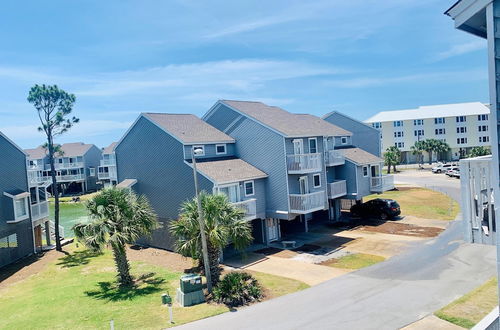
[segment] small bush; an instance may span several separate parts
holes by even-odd
[[[228,306],[233,307],[244,305],[251,302],[257,301],[263,297],[262,289],[258,281],[249,274],[244,272],[233,272],[226,274],[213,290],[213,296],[215,301],[225,304]]]

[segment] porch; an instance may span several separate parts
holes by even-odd
[[[310,153],[308,154],[297,154],[287,155],[287,168],[289,174],[298,174],[318,172],[322,170],[322,166],[321,155],[320,153]]]
[[[249,221],[250,220],[256,219],[257,214],[256,205],[256,198],[232,203],[232,205],[243,210],[245,213],[245,220]]]
[[[347,191],[346,180],[335,180],[334,182],[330,183],[328,183],[328,198],[333,199],[341,197],[346,195]]]
[[[394,176],[392,175],[380,175],[382,176],[371,177],[370,182],[370,190],[373,192],[378,193],[382,193],[382,192],[394,189]]]
[[[320,191],[311,193],[303,194],[289,194],[290,210],[291,213],[300,214],[305,214],[310,213],[316,211],[325,209],[325,191]]]
[[[343,154],[340,151],[336,150],[328,150],[325,154],[325,160],[326,166],[337,166],[345,164],[345,158]]]

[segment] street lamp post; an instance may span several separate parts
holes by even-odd
[[[200,230],[202,247],[202,251],[206,278],[207,282],[207,289],[210,294],[212,291],[212,285],[210,268],[205,230],[204,217],[199,191],[197,175],[196,159],[195,156],[203,153],[202,148],[192,148],[192,158],[194,179],[195,191],[197,201],[198,215]]]

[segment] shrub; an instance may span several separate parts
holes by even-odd
[[[243,272],[233,272],[226,274],[213,290],[213,294],[214,300],[232,307],[244,305],[248,303],[260,300],[263,296],[261,287],[257,280],[247,273]]]

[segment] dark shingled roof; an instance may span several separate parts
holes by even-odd
[[[184,143],[194,144],[195,143],[205,143],[216,142],[231,143],[235,142],[234,139],[205,122],[196,116],[191,114],[178,114],[156,113],[143,113],[144,116],[149,119]]]
[[[258,169],[246,162],[240,159],[225,159],[227,160],[206,161],[197,163],[197,169],[216,183],[220,184],[234,182],[263,178],[267,177],[267,174]]]
[[[285,136],[290,137],[317,136],[349,136],[353,133],[327,122],[320,118],[309,114],[294,114],[275,106],[269,106],[261,102],[245,101],[221,100],[220,102],[229,106],[255,119],[265,125],[277,130]]]
[[[366,164],[379,163],[384,161],[380,158],[374,155],[359,148],[346,148],[344,149],[338,149],[347,159],[357,164]]]

